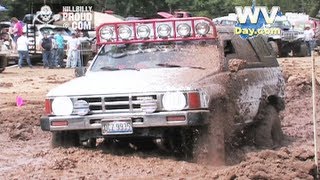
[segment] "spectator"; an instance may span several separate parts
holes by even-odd
[[[44,68],[53,68],[54,63],[52,61],[52,55],[51,51],[53,47],[52,39],[48,37],[48,35],[49,34],[45,33],[43,34],[43,38],[40,43],[41,43],[41,50],[43,51],[42,56],[43,56],[43,60]]]
[[[51,57],[52,66],[54,67],[58,67],[58,64],[56,63],[56,59],[57,45],[55,39],[54,35],[55,36],[54,32],[52,32],[49,37],[50,38],[52,42]]]
[[[80,42],[78,38],[77,38],[75,33],[72,33],[72,39],[69,40],[67,46],[67,62],[66,67],[69,68],[75,68],[79,62],[79,54]]]
[[[21,33],[23,34],[17,39],[17,50],[19,55],[18,68],[22,68],[23,58],[26,58],[28,64],[31,69],[32,67],[32,66],[29,55],[28,48],[29,41],[27,37],[26,38],[25,33]]]
[[[14,46],[13,50],[15,51],[17,47],[16,46],[17,40],[22,34],[23,26],[21,22],[15,17],[12,17],[11,20],[12,26],[12,30],[11,32],[13,36]]]
[[[313,51],[313,44],[314,40],[313,39],[315,35],[313,30],[311,29],[309,25],[306,25],[304,32],[305,41],[307,45],[308,49],[308,53],[309,57],[311,54],[312,49]]]
[[[58,68],[59,67],[63,67],[64,50],[64,39],[62,35],[62,31],[61,30],[55,35],[55,39],[57,46],[56,54],[55,58],[55,62]]]

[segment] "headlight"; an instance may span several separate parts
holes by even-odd
[[[130,28],[128,27],[130,26],[123,25],[125,26],[120,26],[118,30],[119,32],[119,37],[124,40],[126,40],[130,39],[132,32]]]
[[[209,31],[210,28],[208,24],[204,22],[201,22],[197,24],[196,27],[196,32],[201,35],[206,35]]]
[[[148,26],[144,25],[139,25],[141,26],[138,26],[137,30],[137,34],[139,38],[143,39],[147,38],[150,34],[150,28]]]
[[[58,97],[54,99],[52,103],[52,110],[55,116],[56,115],[61,115],[59,116],[67,115],[71,115],[73,111],[73,104],[70,98],[66,97]]]
[[[165,24],[160,24],[162,25],[159,25],[157,29],[158,35],[160,38],[166,38],[170,36],[171,31],[171,27],[169,25]]]
[[[162,102],[164,109],[170,111],[177,110],[181,110],[185,108],[186,106],[186,98],[184,94],[180,92],[170,92],[172,93],[168,93],[164,94],[163,99],[162,97]]]
[[[90,110],[89,108],[89,104],[85,101],[83,100],[79,100],[75,102],[74,105],[74,111],[73,111],[74,113],[82,116],[88,114]]]
[[[112,28],[107,26],[107,27],[102,28],[100,31],[100,35],[103,39],[107,40],[111,40],[113,38],[113,34],[114,32]]]
[[[179,35],[185,37],[190,35],[191,29],[191,28],[188,24],[184,23],[177,26],[177,31]]]

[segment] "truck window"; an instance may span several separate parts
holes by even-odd
[[[241,59],[246,60],[247,63],[246,68],[263,67],[277,67],[278,65],[275,55],[272,49],[269,44],[268,44],[266,39],[263,38],[263,36],[258,36],[254,38],[247,39],[243,39],[239,36],[233,36],[232,40],[231,38],[231,43],[227,43],[227,45],[224,49],[225,54],[226,58],[227,61],[231,59]]]

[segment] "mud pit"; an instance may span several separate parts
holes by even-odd
[[[41,131],[39,125],[39,119],[43,111],[45,95],[49,89],[74,77],[72,70],[58,69],[54,70],[37,68],[31,69],[8,69],[0,75],[0,91],[1,95],[0,110],[0,179],[50,179],[54,178],[73,179],[104,179],[111,178],[122,179],[151,178],[188,179],[292,179],[313,179],[315,168],[313,164],[313,144],[311,93],[311,61],[306,58],[297,58],[293,59],[279,59],[287,81],[286,90],[286,110],[281,114],[283,130],[286,137],[282,147],[271,150],[260,150],[250,146],[245,146],[232,151],[228,158],[229,166],[215,167],[178,160],[170,155],[162,153],[157,150],[143,151],[120,147],[112,147],[101,144],[95,149],[74,148],[50,148],[50,133]],[[24,98],[25,106],[17,107],[15,101],[17,96]],[[320,65],[318,77],[320,78]]]

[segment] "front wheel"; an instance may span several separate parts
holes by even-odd
[[[308,56],[308,48],[306,43],[304,42],[301,43],[301,44],[294,47],[293,50],[293,56],[296,57],[304,57]]]
[[[257,123],[254,130],[255,134],[254,140],[255,144],[259,147],[268,148],[274,147],[280,145],[281,142],[283,138],[283,133],[281,128],[281,124],[279,116],[279,113],[276,108],[272,105],[267,105],[261,112],[262,117]]]
[[[63,131],[58,131],[56,132],[52,132],[52,134],[51,143],[52,147],[67,147],[78,146],[80,141],[79,142],[79,137],[77,133],[73,132]]]

